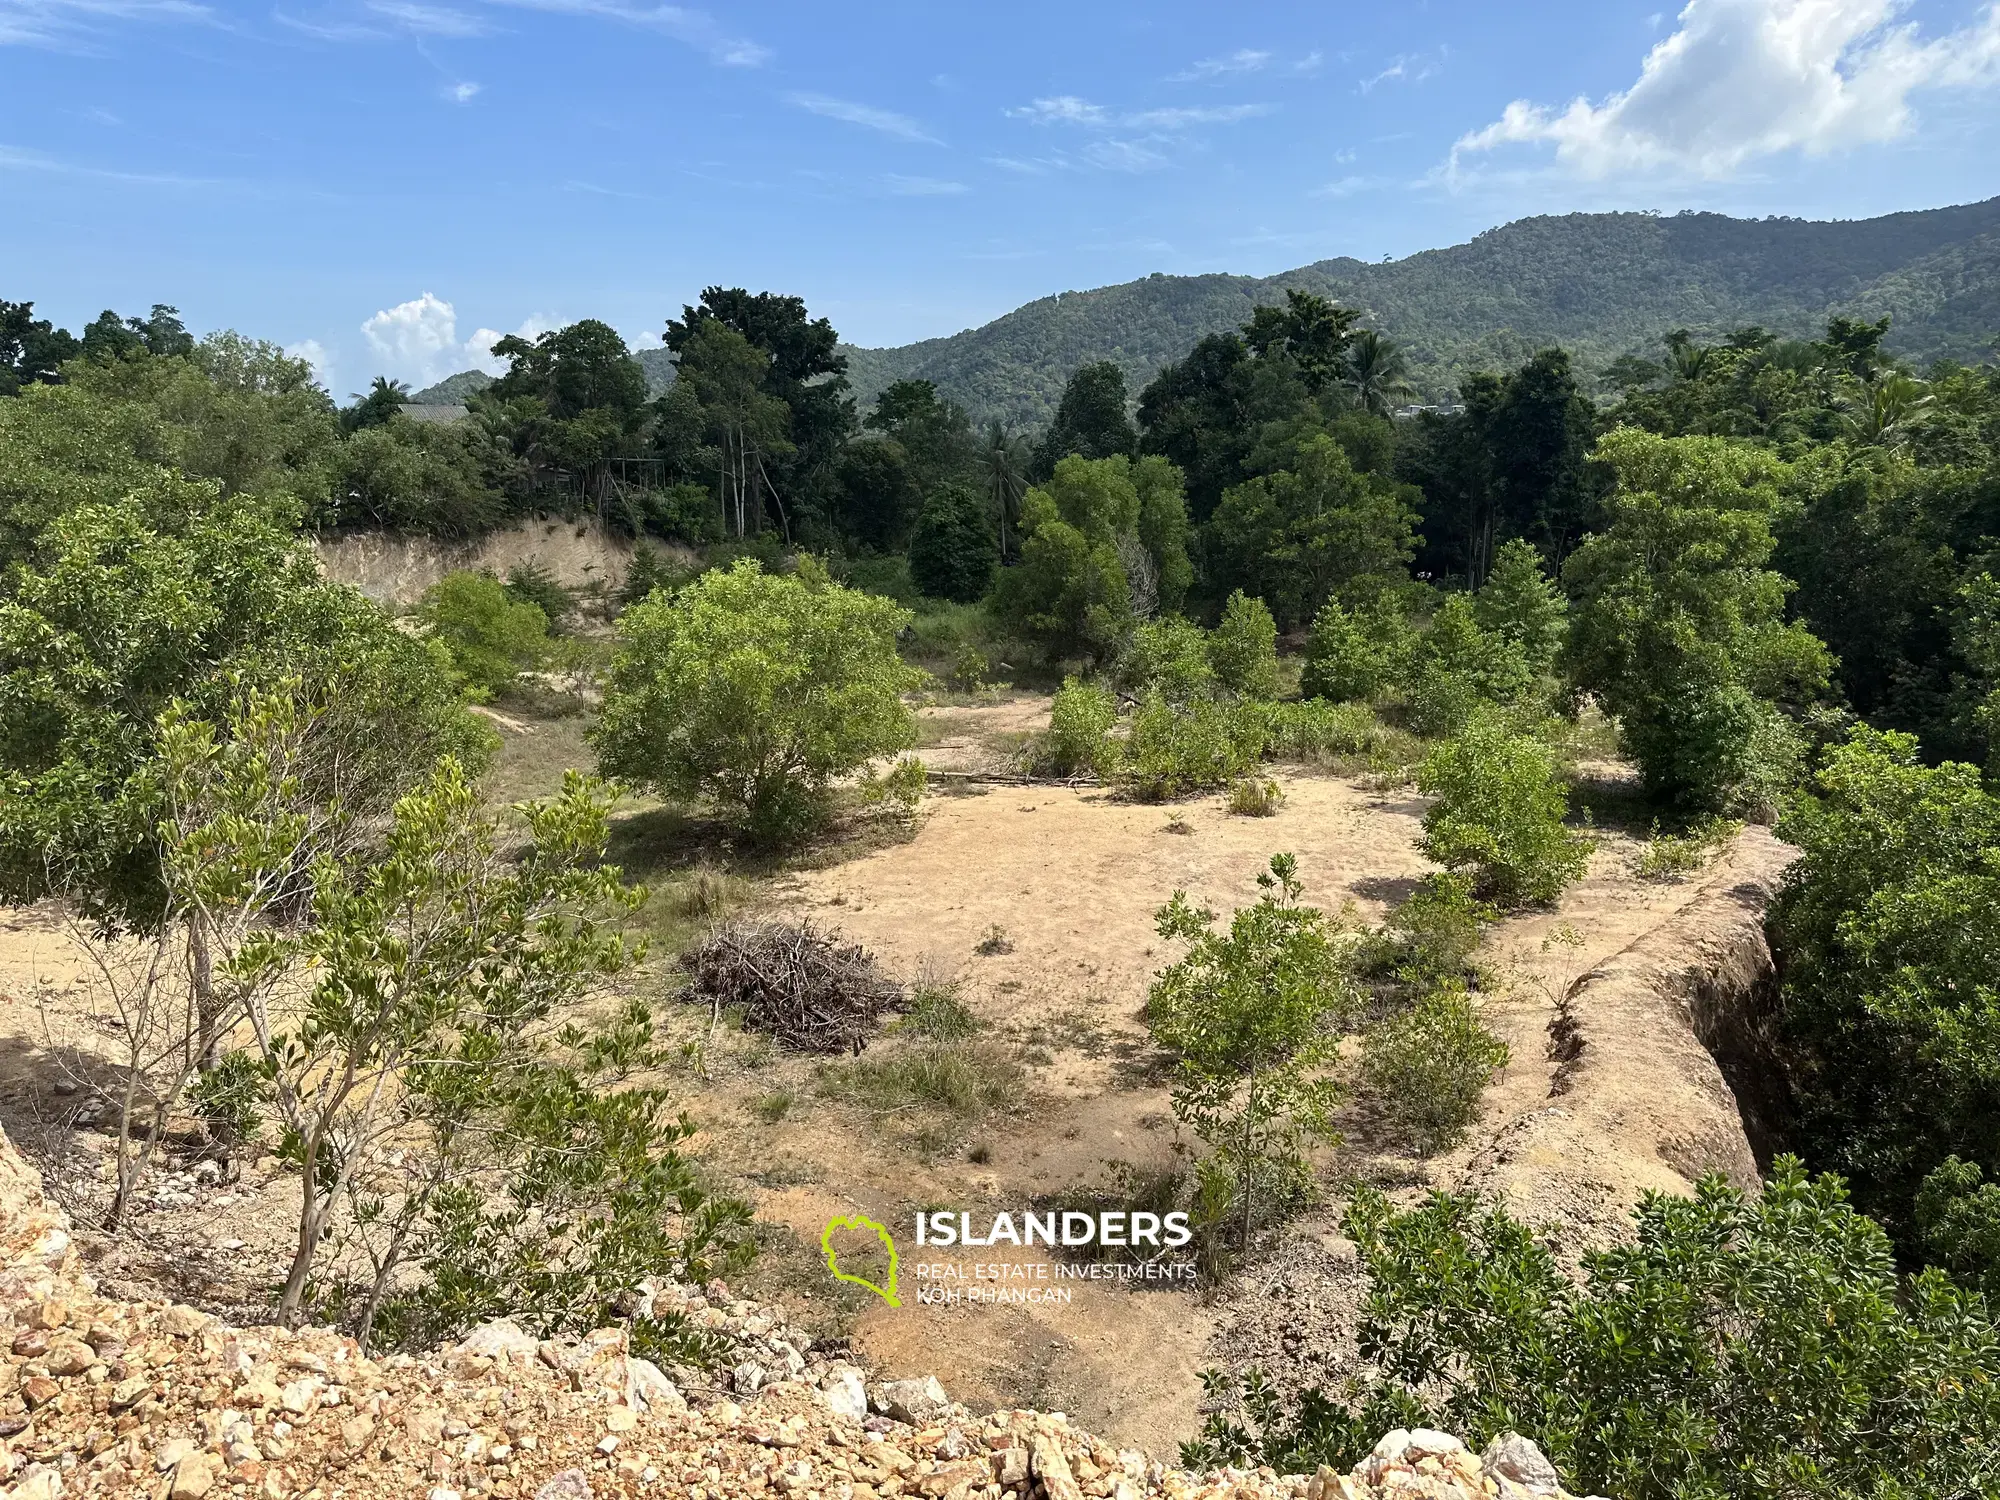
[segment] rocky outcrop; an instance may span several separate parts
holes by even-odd
[[[473,1496],[568,1500],[647,1495],[699,1500],[800,1496],[800,1500],[1158,1500],[1517,1500],[1562,1494],[1534,1444],[1509,1435],[1477,1457],[1443,1433],[1391,1432],[1352,1474],[1184,1473],[1138,1452],[1115,1450],[1053,1413],[1018,1410],[975,1416],[930,1380],[869,1385],[862,1370],[818,1354],[774,1312],[729,1299],[723,1288],[652,1288],[650,1310],[679,1312],[696,1326],[729,1337],[739,1357],[730,1390],[683,1385],[633,1351],[622,1327],[575,1339],[539,1340],[509,1320],[487,1325],[453,1349],[424,1357],[373,1358],[333,1329],[230,1328],[193,1307],[107,1299],[71,1263],[68,1232],[32,1172],[0,1135],[0,1488],[19,1500],[105,1495],[187,1500],[215,1497],[467,1500]]]

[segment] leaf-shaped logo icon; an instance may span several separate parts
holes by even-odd
[[[821,1245],[829,1271],[837,1280],[861,1286],[877,1294],[891,1307],[901,1307],[897,1291],[898,1254],[891,1236],[884,1226],[865,1216],[857,1215],[830,1220],[823,1231]],[[864,1231],[873,1233],[887,1252],[888,1262],[886,1288],[864,1277],[842,1271],[833,1241],[834,1235],[843,1231]]]

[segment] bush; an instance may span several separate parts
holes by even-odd
[[[1432,1155],[1457,1143],[1478,1113],[1479,1100],[1493,1073],[1508,1063],[1509,1049],[1485,1028],[1462,982],[1440,984],[1423,992],[1413,1007],[1376,1025],[1364,1039],[1360,1066],[1365,1085],[1387,1119],[1422,1155]]]
[[[1202,697],[1177,705],[1159,690],[1150,692],[1133,718],[1119,775],[1121,784],[1129,794],[1146,801],[1160,801],[1225,786],[1256,763],[1263,749],[1265,728],[1263,708],[1254,704],[1224,704]]]
[[[1339,702],[1370,699],[1403,677],[1414,641],[1399,602],[1385,593],[1369,608],[1353,612],[1337,600],[1328,600],[1314,619],[1308,638],[1302,690],[1308,696]]]
[[[469,696],[482,700],[505,686],[523,671],[532,669],[545,659],[550,646],[545,613],[534,603],[517,602],[491,574],[462,571],[448,574],[425,593],[417,614],[444,646]]]
[[[1474,898],[1472,881],[1462,874],[1434,873],[1421,880],[1416,890],[1390,913],[1382,935],[1389,944],[1372,967],[1422,989],[1451,984],[1463,984],[1469,974],[1471,960],[1481,940],[1483,928],[1499,916],[1494,908]]]
[[[1118,718],[1117,702],[1108,691],[1070,677],[1053,698],[1050,727],[1035,742],[1029,760],[1034,774],[1065,778],[1088,773],[1107,779],[1116,769],[1120,749],[1109,735]]]
[[[1300,702],[1271,704],[1266,714],[1267,734],[1265,752],[1272,759],[1332,766],[1356,758],[1406,748],[1398,741],[1411,741],[1409,736],[1384,726],[1372,708],[1362,703],[1333,703],[1317,698]]]
[[[1478,893],[1504,906],[1550,902],[1587,867],[1589,840],[1570,833],[1563,823],[1568,795],[1551,749],[1535,738],[1513,732],[1499,715],[1489,710],[1474,715],[1461,735],[1433,749],[1419,770],[1418,789],[1437,800],[1426,812],[1419,846],[1426,856],[1449,870],[1472,869]]]
[[[680,484],[646,491],[637,500],[633,529],[695,547],[721,542],[725,535],[721,510],[716,492],[706,485]]]
[[[550,630],[560,630],[574,610],[576,602],[574,593],[559,582],[548,568],[536,559],[509,568],[504,587],[508,597],[517,604],[531,604],[541,609]]]
[[[793,576],[767,575],[753,560],[707,574],[671,596],[657,594],[633,606],[619,621],[621,644],[610,671],[603,712],[590,737],[607,773],[675,798],[709,797],[739,811],[752,838],[768,843],[795,837],[825,821],[831,781],[881,754],[906,748],[914,738],[914,718],[901,696],[920,680],[897,656],[896,637],[909,616],[885,600],[833,585],[815,561],[805,558]]]
[[[1782,1022],[1800,1116],[1797,1137],[1813,1161],[1849,1175],[1858,1202],[1914,1250],[1913,1194],[1952,1156],[2000,1176],[2000,1070],[1996,1070],[1994,934],[2000,933],[2000,803],[1970,764],[1923,765],[1914,737],[1861,729],[1834,751],[1778,829],[1800,851],[1771,908],[1769,926],[1781,976]]]
[[[1338,1086],[1320,1072],[1338,1051],[1329,1021],[1352,1012],[1356,1000],[1326,914],[1302,904],[1295,858],[1277,854],[1257,880],[1263,893],[1254,905],[1236,911],[1226,935],[1214,932],[1215,913],[1192,907],[1180,891],[1156,916],[1160,937],[1189,944],[1185,956],[1158,974],[1149,992],[1146,1015],[1155,1040],[1178,1056],[1172,1110],[1211,1150],[1202,1168],[1227,1180],[1233,1197],[1239,1248],[1246,1249],[1259,1220],[1298,1206],[1311,1195],[1312,1181],[1305,1145],[1334,1139],[1331,1115]]]
[[[1342,1391],[1281,1394],[1259,1378],[1237,1417],[1219,1412],[1182,1456],[1191,1465],[1268,1463],[1286,1473],[1350,1467],[1390,1428],[1432,1427],[1458,1434],[1475,1449],[1510,1429],[1537,1441],[1572,1490],[1655,1500],[1797,1500],[1984,1495],[2000,1454],[2000,1347],[1982,1299],[1955,1289],[1935,1270],[1901,1282],[1885,1235],[1850,1207],[1837,1177],[1809,1178],[1795,1158],[1779,1158],[1762,1193],[1753,1199],[1711,1176],[1688,1198],[1649,1196],[1635,1211],[1634,1243],[1585,1255],[1580,1285],[1530,1229],[1479,1198],[1435,1193],[1419,1207],[1399,1212],[1372,1190],[1357,1196],[1345,1220],[1370,1282],[1358,1341],[1365,1375]],[[1209,1376],[1217,1397],[1233,1383]]]
[[[1176,616],[1146,622],[1136,629],[1122,659],[1118,675],[1121,686],[1135,694],[1156,688],[1175,704],[1211,693],[1215,680],[1208,639],[1198,625]]]
[[[1410,724],[1421,733],[1435,735],[1458,733],[1481,703],[1512,704],[1524,695],[1532,679],[1522,651],[1504,636],[1482,630],[1476,620],[1473,604],[1465,594],[1453,594],[1439,608],[1428,631],[1416,646],[1407,684]]]
[[[1252,776],[1238,781],[1230,788],[1229,811],[1237,815],[1263,817],[1274,816],[1285,802],[1285,795],[1277,780]]]
[[[908,547],[911,580],[927,595],[965,604],[984,596],[999,560],[995,537],[982,497],[962,485],[946,485],[933,492],[924,502]]]
[[[1635,862],[1637,874],[1644,880],[1667,882],[1679,881],[1703,869],[1742,828],[1741,822],[1712,817],[1696,821],[1684,834],[1663,833],[1657,820],[1653,824],[1651,836]]]
[[[1267,700],[1275,698],[1278,690],[1277,629],[1273,617],[1261,599],[1249,598],[1240,589],[1230,596],[1222,619],[1208,640],[1207,647],[1215,678],[1223,687],[1245,697]]]
[[[668,558],[657,549],[642,542],[635,546],[618,597],[621,606],[628,607],[646,598],[656,590],[664,589],[670,592],[688,582],[697,570],[692,570]]]
[[[1500,546],[1487,577],[1474,598],[1474,610],[1479,628],[1506,641],[1521,657],[1532,677],[1548,674],[1560,653],[1566,632],[1568,601],[1557,584],[1542,572],[1541,557],[1533,545],[1517,537]]]

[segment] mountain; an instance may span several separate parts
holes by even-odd
[[[468,397],[483,390],[493,382],[494,377],[478,370],[467,370],[450,376],[408,398],[411,405],[438,404],[463,405]],[[670,351],[663,348],[636,350],[634,356],[645,371],[650,394],[657,396],[673,384],[675,369]]]
[[[1568,348],[1588,375],[1621,353],[1656,353],[1659,336],[1677,327],[1712,336],[1753,323],[1790,336],[1815,335],[1830,316],[1894,317],[1889,347],[1916,360],[1983,357],[2000,331],[2000,200],[1857,221],[1743,220],[1717,214],[1579,214],[1525,219],[1488,231],[1468,243],[1377,264],[1340,257],[1269,277],[1154,275],[1131,283],[1043,298],[976,329],[895,349],[845,348],[863,405],[897,378],[928,378],[980,420],[1032,427],[1048,420],[1070,373],[1082,363],[1109,358],[1123,366],[1133,392],[1206,334],[1237,328],[1260,302],[1276,302],[1287,288],[1311,290],[1353,307],[1406,348],[1418,390],[1438,397],[1475,369],[1505,367],[1552,343]]]

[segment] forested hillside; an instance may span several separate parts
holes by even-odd
[[[1356,308],[1408,351],[1412,381],[1422,395],[1445,396],[1473,371],[1517,365],[1538,348],[1560,343],[1587,375],[1624,353],[1650,353],[1662,334],[1679,327],[1710,336],[1753,323],[1790,336],[1809,336],[1834,315],[1895,318],[1889,348],[1918,360],[1979,355],[2000,330],[2000,200],[1850,222],[1736,219],[1721,215],[1580,214],[1519,220],[1459,245],[1374,265],[1342,257],[1269,277],[1157,275],[1113,287],[1046,297],[977,329],[896,349],[846,349],[855,390],[864,402],[898,378],[927,378],[980,422],[996,417],[1012,425],[1047,422],[1071,370],[1097,359],[1117,362],[1134,391],[1203,336],[1236,328],[1289,287],[1309,290]]]

